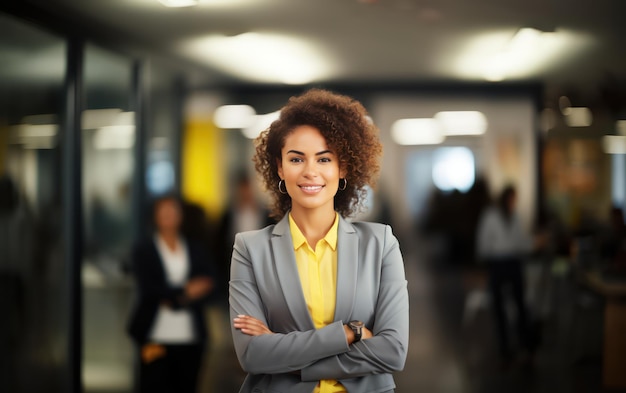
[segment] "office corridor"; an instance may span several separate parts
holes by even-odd
[[[542,327],[543,341],[536,355],[534,369],[524,368],[519,361],[504,369],[496,356],[495,337],[489,312],[478,291],[470,291],[472,278],[458,269],[437,267],[429,259],[428,242],[418,241],[402,244],[409,290],[411,331],[409,351],[404,371],[396,374],[397,393],[427,392],[432,393],[471,393],[516,392],[524,393],[601,392],[601,305],[589,300],[583,316],[562,305],[554,312],[547,311]],[[85,277],[89,280],[85,296],[86,351],[84,373],[87,392],[104,393],[128,392],[133,375],[126,365],[132,362],[133,352],[128,339],[108,340],[107,329],[123,329],[126,315],[118,315],[120,310],[128,310],[122,304],[130,304],[132,293],[130,282],[125,281],[115,293],[103,290],[102,269],[86,269]],[[201,376],[201,393],[223,393],[236,392],[245,375],[239,368],[230,337],[226,309],[215,305],[207,310],[211,333],[211,348]],[[553,282],[549,297],[546,293],[535,294],[535,303],[546,305],[558,302],[555,296],[567,295],[569,290],[565,280],[561,288]],[[531,281],[541,284],[541,280]]]

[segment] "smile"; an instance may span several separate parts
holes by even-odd
[[[316,193],[320,191],[325,186],[319,185],[308,185],[299,187],[306,193]]]

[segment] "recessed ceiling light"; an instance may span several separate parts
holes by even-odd
[[[254,108],[248,105],[225,105],[216,109],[214,115],[214,121],[216,126],[223,129],[242,129],[248,127],[253,123],[256,112]]]
[[[589,49],[594,42],[590,35],[562,29],[555,31],[546,32],[531,28],[521,28],[516,33],[509,30],[494,31],[468,38],[465,49],[461,51],[456,62],[452,62],[456,73],[460,76],[471,79],[479,77],[491,81],[507,80],[539,75],[570,56],[578,55]]]
[[[603,149],[605,153],[610,154],[626,154],[626,136],[616,135],[606,135],[602,137]]]
[[[276,111],[267,114],[255,115],[251,124],[251,125],[241,130],[243,135],[247,138],[251,139],[255,139],[263,131],[269,128],[272,123],[280,117],[280,111]]]
[[[587,127],[591,125],[593,120],[593,116],[591,110],[586,107],[569,107],[563,109],[564,120],[567,126],[572,127]]]
[[[200,0],[158,0],[159,2],[167,7],[176,8],[189,7],[198,5],[199,1]]]
[[[448,136],[457,135],[480,135],[484,134],[487,128],[487,120],[484,114],[478,111],[443,111],[438,113],[433,117],[440,123],[443,133]]]
[[[297,37],[270,33],[247,32],[236,36],[217,36],[213,35],[192,40],[182,44],[182,50],[189,55],[218,68],[229,74],[246,80],[267,83],[304,84],[324,79],[333,72],[332,58],[324,53],[322,47],[312,42]]]
[[[439,122],[431,118],[410,118],[408,119],[401,119],[394,122],[391,128],[392,137],[395,142],[401,145],[428,145],[439,144],[443,142],[446,136],[441,131]]]

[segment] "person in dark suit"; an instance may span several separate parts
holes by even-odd
[[[240,393],[257,392],[320,393],[325,392],[375,393],[393,392],[395,385],[392,374],[403,369],[408,349],[409,315],[407,284],[399,244],[390,226],[378,223],[350,222],[345,217],[355,215],[364,201],[366,186],[374,186],[381,149],[376,128],[368,118],[364,107],[354,99],[323,90],[314,89],[289,100],[276,121],[257,139],[255,164],[274,200],[273,216],[280,221],[263,229],[239,233],[236,237],[232,256],[229,299],[232,323],[231,328],[237,356],[242,367],[248,374],[241,388]]]
[[[233,195],[230,197],[231,202],[219,220],[214,238],[217,263],[217,276],[219,279],[219,284],[217,288],[219,300],[223,300],[227,303],[228,293],[228,284],[230,272],[230,263],[235,235],[240,232],[254,230],[263,228],[276,222],[270,216],[270,212],[256,196],[253,182],[246,172],[237,173],[234,183]]]
[[[132,257],[132,271],[137,287],[137,301],[129,322],[128,332],[138,347],[140,361],[138,387],[140,392],[196,393],[198,374],[205,347],[207,331],[204,316],[204,302],[211,293],[214,285],[211,261],[202,245],[182,235],[181,231],[182,215],[181,202],[174,196],[165,196],[156,200],[153,207],[153,215],[155,230],[153,236],[140,242],[134,247]]]

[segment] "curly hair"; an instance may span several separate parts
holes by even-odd
[[[278,188],[280,178],[278,174],[278,163],[281,159],[281,151],[284,146],[285,138],[298,126],[306,125],[314,127],[320,131],[329,147],[338,157],[340,167],[346,174],[347,188],[338,191],[334,198],[334,209],[344,217],[351,216],[360,211],[367,194],[366,186],[375,187],[380,165],[379,161],[382,154],[382,146],[378,137],[378,129],[367,116],[367,112],[361,103],[350,97],[321,89],[311,89],[301,95],[292,97],[280,111],[280,118],[272,123],[268,129],[262,132],[255,142],[256,153],[253,159],[256,169],[263,181],[265,189],[270,192],[273,202],[271,212],[272,218],[281,219],[291,207],[291,199],[289,195],[281,193]]]

